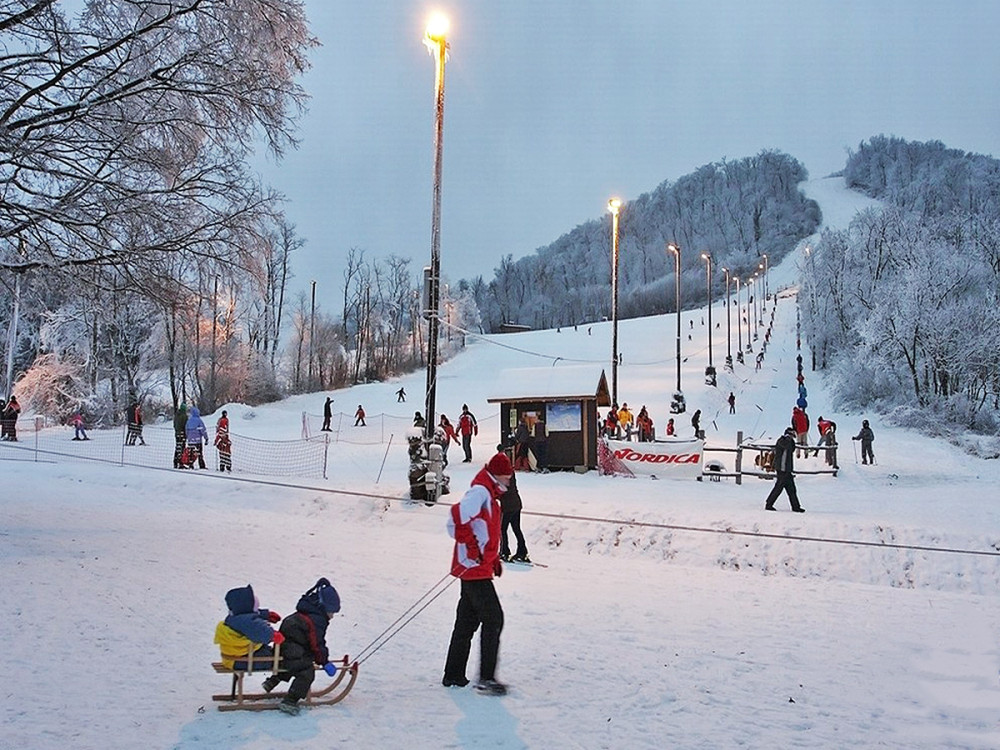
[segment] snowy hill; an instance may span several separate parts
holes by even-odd
[[[802,476],[797,482],[806,514],[762,512],[769,481],[632,480],[566,473],[519,476],[529,553],[549,568],[509,567],[496,585],[506,613],[498,677],[511,684],[511,695],[497,700],[439,684],[459,588],[452,586],[418,613],[423,595],[446,583],[452,545],[444,530],[447,506],[427,507],[406,501],[406,451],[398,435],[388,447],[374,418],[367,428],[344,426],[330,455],[329,480],[295,480],[61,462],[38,464],[10,446],[0,446],[5,488],[0,535],[0,594],[11,670],[0,715],[3,746],[30,748],[556,748],[995,747],[1000,745],[997,627],[1000,610],[1000,511],[988,497],[1000,479],[1000,466],[963,455],[953,447],[873,421],[877,466],[858,465],[850,441],[864,415],[832,413],[819,376],[806,370],[811,414],[837,420],[841,437],[839,477]],[[227,678],[212,672],[214,624],[225,615],[224,591],[251,581],[263,605],[288,615],[301,593],[321,575],[331,577],[344,602],[328,633],[332,653],[358,654],[398,621],[403,627],[362,664],[358,684],[344,703],[291,718],[275,712],[219,714],[209,697],[228,688]],[[701,407],[709,445],[732,446],[737,431],[768,440],[786,426],[795,395],[795,301],[791,289],[779,294],[771,343],[760,372],[749,363],[723,374],[727,326],[710,332],[720,377],[717,389],[703,385],[709,332],[701,311],[683,313],[683,383],[689,410],[678,423],[685,435],[691,411]],[[610,371],[610,323],[482,338],[441,368],[437,402],[453,419],[466,402],[481,420],[473,465],[451,463],[454,499],[490,454],[499,434],[497,410],[486,403],[503,368],[582,364]],[[645,404],[662,430],[675,378],[674,316],[622,321],[619,395],[635,409]],[[365,385],[334,393],[337,409],[406,418],[422,406],[422,373],[391,383]],[[301,411],[320,412],[325,393],[253,409],[231,404],[235,433],[289,439],[299,436]],[[831,182],[816,182],[827,221],[842,220],[825,202],[848,198]],[[773,272],[775,289],[793,284],[792,257]],[[724,405],[729,391],[737,395],[737,414]],[[400,384],[411,396],[406,404],[395,403]]]

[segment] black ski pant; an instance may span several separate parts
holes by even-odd
[[[472,454],[471,441],[472,435],[470,434],[468,435],[462,435],[462,445],[465,457],[464,462],[471,462],[472,458]]]
[[[305,699],[314,680],[315,676],[312,654],[302,644],[287,640],[281,646],[282,655],[279,670],[276,675],[281,682],[292,680],[287,693],[287,698],[294,702]]]
[[[521,510],[502,513],[502,520],[501,549],[501,556],[510,556],[510,551],[508,539],[508,528],[512,528],[517,542],[517,547],[515,556],[522,557],[527,556],[527,550],[525,540],[521,529],[520,522]]]
[[[461,580],[461,592],[444,671],[445,680],[460,682],[465,679],[466,666],[470,654],[472,638],[478,628],[482,626],[480,638],[480,680],[494,680],[497,662],[500,637],[504,622],[503,611],[491,579]]]
[[[779,471],[774,485],[765,502],[765,508],[773,508],[774,503],[783,490],[787,493],[792,510],[797,510],[801,507],[798,498],[793,475],[792,473],[780,473]]]

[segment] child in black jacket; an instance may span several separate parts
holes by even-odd
[[[280,631],[285,639],[281,648],[281,671],[264,680],[264,689],[270,693],[280,682],[291,680],[289,690],[279,705],[280,710],[290,715],[297,715],[300,710],[299,701],[306,697],[315,675],[314,664],[323,665],[325,671],[332,676],[336,673],[336,666],[329,662],[329,653],[325,642],[327,626],[334,614],[340,611],[340,599],[336,590],[326,578],[320,578],[315,585],[300,598],[295,612],[282,621]]]

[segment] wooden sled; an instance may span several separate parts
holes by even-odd
[[[252,653],[248,654],[243,668],[228,668],[221,662],[213,662],[212,666],[217,673],[233,674],[232,688],[230,694],[214,694],[211,700],[222,703],[217,707],[221,711],[233,711],[237,710],[260,711],[277,709],[280,702],[286,695],[286,691],[251,693],[244,693],[243,680],[246,675],[254,673],[256,667],[258,671],[278,672],[280,660],[280,646],[276,646],[273,656],[255,658]],[[356,681],[358,673],[358,663],[349,661],[349,656],[345,655],[342,659],[332,661],[338,668],[337,674],[330,683],[320,690],[311,689],[302,703],[307,706],[332,705],[341,702],[352,689]],[[314,665],[314,670],[323,671],[323,665]],[[243,664],[244,660],[240,660],[236,663]]]

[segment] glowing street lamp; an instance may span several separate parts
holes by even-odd
[[[428,440],[432,439],[436,423],[435,410],[437,351],[438,343],[440,292],[440,234],[441,212],[441,185],[443,150],[443,130],[445,91],[445,67],[448,44],[446,38],[448,23],[446,16],[435,15],[428,24],[423,41],[428,50],[435,58],[435,121],[431,243],[431,265],[426,278],[428,303],[425,313],[428,317],[428,352],[425,415],[425,435]]]
[[[680,274],[680,256],[681,252],[679,246],[674,244],[668,244],[666,250],[674,254],[675,260],[675,297],[676,319],[676,393],[681,394],[681,297]]]
[[[612,312],[613,334],[612,383],[612,404],[618,405],[617,393],[618,377],[618,275],[619,253],[619,214],[621,206],[621,199],[613,198],[608,201],[608,209],[612,215]]]
[[[710,253],[706,252],[701,256],[706,262],[706,279],[708,303],[708,366],[706,369],[706,384],[715,385],[715,372],[713,362],[713,354],[712,339],[713,335],[712,324],[712,290],[711,286],[712,268],[712,259]]]

